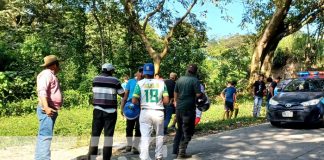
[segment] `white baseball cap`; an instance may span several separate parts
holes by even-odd
[[[116,70],[115,69],[113,65],[109,63],[106,63],[102,65],[102,70],[106,69],[108,71]]]

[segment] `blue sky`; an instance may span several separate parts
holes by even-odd
[[[225,12],[221,13],[221,9],[217,8],[214,4],[210,2],[206,3],[202,6],[200,4],[196,4],[193,9],[192,12],[199,16],[200,20],[201,20],[207,23],[207,34],[209,39],[217,39],[226,36],[237,34],[241,34],[254,33],[255,30],[253,25],[251,24],[248,29],[246,29],[242,30],[239,26],[241,22],[243,11],[244,13],[244,8],[241,2],[237,1],[226,5],[226,9],[227,9]],[[174,4],[169,4],[168,7],[172,8],[180,12],[177,17],[182,16],[185,11],[181,4],[177,3],[172,3]],[[232,22],[227,21],[220,17],[227,15],[230,16],[232,21]],[[207,10],[207,12],[205,16],[200,16],[202,12]]]
[[[201,20],[205,21],[207,23],[208,31],[207,29],[207,34],[210,39],[215,38],[219,38],[225,36],[237,34],[248,34],[246,33],[254,32],[254,28],[251,24],[248,29],[244,29],[244,30],[239,27],[239,25],[241,22],[242,17],[244,9],[242,4],[240,3],[233,3],[229,4],[225,7],[228,9],[224,12],[222,14],[220,9],[215,7],[214,4],[208,3],[210,4],[206,4],[203,6],[194,6],[197,8],[193,8],[193,13],[196,13],[203,10],[207,10],[207,12],[206,17],[201,17]],[[220,17],[227,15],[231,17],[231,22],[227,21]]]

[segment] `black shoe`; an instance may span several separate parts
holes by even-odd
[[[132,149],[133,154],[139,154],[139,152],[134,146]]]
[[[185,154],[178,154],[177,159],[182,159],[191,158],[192,156],[193,155]]]

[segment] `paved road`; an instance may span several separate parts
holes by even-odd
[[[286,126],[285,128],[276,128],[267,123],[262,125],[246,128],[242,128],[217,134],[195,138],[189,144],[187,152],[194,155],[190,160],[208,160],[206,159],[215,160],[237,159],[250,160],[258,159],[267,160],[310,160],[312,159],[317,160],[324,159],[324,128],[310,129],[305,129],[305,127]],[[139,159],[137,155],[122,155],[114,157],[112,159],[124,160],[129,159],[127,160]],[[168,160],[175,159],[174,155],[171,154],[172,146],[168,144],[168,153],[165,159]],[[151,157],[155,157],[153,151],[151,151]]]

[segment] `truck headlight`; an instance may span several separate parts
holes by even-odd
[[[269,102],[270,105],[278,105],[280,103],[276,101],[271,98]]]
[[[307,102],[302,102],[301,105],[306,106],[317,105],[320,101],[320,99],[312,99],[314,100],[305,101]]]

